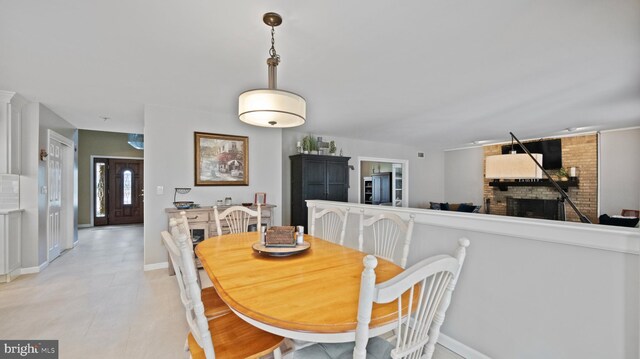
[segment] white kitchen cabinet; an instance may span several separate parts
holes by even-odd
[[[18,209],[14,210],[0,210],[0,282],[9,282],[20,274],[21,264],[21,224],[22,210]]]

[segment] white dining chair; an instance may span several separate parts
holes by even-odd
[[[184,270],[184,265],[183,261],[188,260],[195,265],[193,250],[193,246],[191,245],[189,256],[184,256],[180,255],[179,246],[176,240],[180,235],[185,236],[185,243],[191,243],[184,233],[180,232],[176,219],[171,219],[170,224],[172,235],[166,231],[161,232],[162,240],[169,254],[176,276],[180,291],[181,300],[184,302],[189,299],[187,290],[181,274]],[[214,318],[229,313],[231,310],[219,296],[214,287],[201,288],[199,276],[196,276],[197,283],[201,290],[201,298],[205,307],[205,316],[208,318]]]
[[[171,218],[169,222],[170,229],[172,238],[177,238],[178,233],[186,234],[187,240],[193,242],[192,234],[185,211],[182,211],[179,213],[180,217],[178,218]],[[197,260],[195,256],[195,252],[192,251],[192,256],[197,268]],[[202,288],[202,284],[199,271],[198,272],[198,283]],[[191,248],[193,249],[193,245]]]
[[[465,258],[469,240],[464,238],[459,240],[455,256],[439,255],[422,260],[391,279],[375,285],[376,275],[374,270],[377,265],[377,258],[369,254],[363,260],[365,268],[362,274],[355,338],[355,343],[323,343],[310,346],[293,353],[293,359],[330,359],[350,357],[350,353],[357,359],[374,358],[378,359],[389,358],[410,358],[431,359],[439,336],[441,326],[443,322]],[[397,336],[393,344],[379,337],[369,338],[369,326],[373,303],[389,303],[394,301],[398,302],[398,315]]]
[[[273,352],[274,359],[281,359],[280,346],[285,338],[260,330],[246,322],[232,312],[209,320],[205,315],[204,307],[201,297],[201,293],[196,280],[196,268],[193,262],[189,260],[184,260],[182,270],[179,274],[183,276],[183,282],[187,291],[187,303],[183,302],[190,331],[187,340],[190,357],[194,359],[256,358]],[[186,258],[190,256],[189,244],[184,234],[179,234],[177,240],[179,247],[179,257]]]
[[[382,213],[365,219],[365,210],[363,209],[360,213],[359,235],[358,240],[360,250],[391,261],[405,268],[408,259],[409,249],[413,231],[415,215],[411,214],[407,223],[399,216],[392,213]],[[401,255],[398,262],[395,253],[402,247]],[[365,249],[365,231],[367,231],[366,239],[370,247]]]
[[[347,208],[344,212],[338,208],[326,208],[318,212],[315,205],[311,205],[311,225],[309,230],[309,234],[338,244],[343,245],[345,237],[348,218],[350,208]],[[318,232],[317,224],[318,220],[320,224],[320,229]]]
[[[223,219],[229,229],[229,233],[239,233],[248,231],[248,227],[252,218],[256,218],[257,231],[260,232],[262,224],[261,221],[261,204],[258,202],[256,211],[243,206],[233,206],[226,209],[221,213],[219,213],[217,206],[214,206],[214,213],[218,236],[223,234],[221,223]]]

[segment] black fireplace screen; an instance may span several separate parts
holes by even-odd
[[[559,199],[550,200],[542,199],[533,199],[511,198],[507,198],[507,215],[510,216],[556,220],[564,220],[564,202]]]

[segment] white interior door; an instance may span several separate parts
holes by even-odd
[[[48,171],[48,219],[47,224],[48,252],[48,258],[50,262],[60,255],[61,249],[62,227],[62,181],[62,171],[64,159],[62,155],[63,144],[53,138],[49,138]]]

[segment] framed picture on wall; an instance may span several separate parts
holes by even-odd
[[[194,147],[195,158],[194,162],[195,172],[195,186],[245,186],[249,184],[248,140],[247,136],[238,136],[198,132],[194,132]]]
[[[266,204],[266,193],[264,192],[257,192],[256,194],[255,192],[254,204]]]

